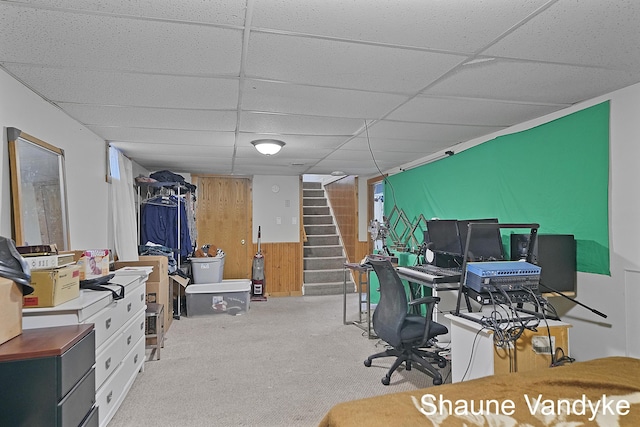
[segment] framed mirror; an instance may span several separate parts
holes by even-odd
[[[11,195],[13,211],[13,221],[14,239],[17,246],[47,244],[56,244],[59,250],[70,250],[64,155],[63,150],[27,134],[16,128],[7,128],[11,179]]]

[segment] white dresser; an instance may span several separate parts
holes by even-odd
[[[142,370],[145,357],[145,296],[147,275],[117,275],[110,282],[125,286],[125,298],[114,301],[112,293],[105,291],[81,290],[80,297],[55,307],[47,308],[31,308],[23,310],[23,329],[90,323],[95,325],[95,361],[96,405],[98,409],[100,427],[107,425],[126,396],[134,381],[138,372]],[[116,286],[108,286],[118,292],[120,288]]]

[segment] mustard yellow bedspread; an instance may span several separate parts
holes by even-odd
[[[610,427],[619,426],[640,427],[640,360],[626,357],[609,357],[541,370],[492,376],[455,384],[447,384],[413,391],[390,394],[342,403],[335,406],[328,412],[320,423],[320,427],[452,426],[499,426],[564,427],[593,426]]]

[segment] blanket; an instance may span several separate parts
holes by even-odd
[[[443,385],[341,403],[333,407],[321,421],[320,427],[347,427],[432,426],[436,427],[461,426],[496,426],[566,427],[589,426],[611,427],[616,426],[640,427],[640,360],[626,357],[608,357],[540,370],[504,374],[481,378],[461,383]]]

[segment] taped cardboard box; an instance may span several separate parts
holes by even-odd
[[[77,264],[67,267],[49,270],[41,270],[31,272],[31,284],[34,288],[34,292],[23,297],[23,308],[48,307],[56,306],[80,296],[80,268]]]
[[[173,319],[173,313],[170,296],[170,284],[169,284],[168,275],[164,280],[158,281],[146,281],[146,303],[152,303],[163,304],[164,308],[164,314],[165,318],[164,323],[165,333],[169,328]]]
[[[159,282],[168,276],[168,258],[165,256],[139,256],[138,261],[119,261],[115,262],[115,269],[117,270],[124,267],[149,266],[153,267],[153,271],[149,274],[148,282]]]
[[[22,312],[23,296],[21,287],[16,284],[12,281],[4,278],[0,278],[0,344],[1,344],[21,334],[22,332]]]

